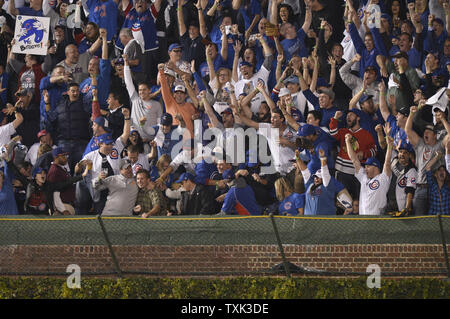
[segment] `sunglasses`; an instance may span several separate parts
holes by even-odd
[[[176,49],[171,51],[174,52],[179,53],[183,51],[179,49]]]

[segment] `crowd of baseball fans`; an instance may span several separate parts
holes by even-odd
[[[48,0],[0,0],[0,214],[83,215],[129,216],[214,215],[387,215],[398,216],[450,214],[450,126],[449,121],[450,5],[448,0]],[[38,41],[42,34],[47,34],[46,55],[21,54],[18,41]],[[44,28],[36,17],[50,17],[49,29]]]

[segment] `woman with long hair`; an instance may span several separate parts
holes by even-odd
[[[300,215],[304,215],[305,199],[305,194],[300,194],[295,192],[292,186],[286,177],[281,177],[275,181],[274,185],[277,199],[280,203],[278,209],[280,215],[287,215],[291,216]]]

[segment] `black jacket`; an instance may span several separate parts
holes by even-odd
[[[81,97],[76,101],[70,103],[69,96],[64,95],[54,110],[47,113],[48,115],[47,129],[51,131],[55,137],[55,140],[59,142],[62,140],[72,140],[76,141],[80,140],[89,141],[91,137],[89,122],[90,124],[91,105],[84,104]]]
[[[200,214],[205,215],[212,215],[215,211],[213,194],[205,185],[197,184],[194,189],[192,193],[188,191],[183,192],[181,196],[181,215],[198,215]]]

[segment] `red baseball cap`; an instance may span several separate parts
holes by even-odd
[[[37,135],[38,139],[41,139],[39,138],[48,134],[45,129],[40,131],[39,131]]]

